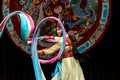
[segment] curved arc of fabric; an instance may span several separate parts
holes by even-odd
[[[63,42],[59,51],[57,55],[54,57],[48,60],[40,59],[39,60],[40,63],[45,64],[49,63],[49,64],[53,63],[58,60],[61,56],[64,50],[65,45],[66,41],[66,36],[65,38],[66,33],[64,27],[62,23],[58,18],[50,16],[51,17],[47,17],[41,20],[37,25],[34,32],[33,37],[33,41],[31,41],[34,42],[36,40],[37,30],[38,32],[39,26],[42,22],[43,22],[48,19],[55,19],[57,22],[58,20],[58,22],[60,25],[62,29],[63,33],[62,40]],[[38,49],[37,48],[36,44],[34,44],[37,43],[37,41],[35,43],[31,43],[33,44],[32,45],[32,47],[31,51],[32,50],[36,50],[34,49],[33,48],[34,48]],[[33,54],[35,54],[33,52],[34,52],[38,53],[35,51],[32,51],[32,55]]]
[[[24,30],[28,30],[27,33],[26,38],[25,36],[25,40],[23,36],[25,35],[21,35],[24,41],[26,41],[30,34],[33,32],[34,28],[34,23],[32,19],[27,13],[20,11],[15,11],[10,13],[9,13],[3,20],[0,25],[0,37],[1,37],[4,30],[6,24],[8,20],[12,17],[16,15],[19,15],[22,23],[21,22],[22,28],[20,29]],[[22,22],[25,21],[27,23]],[[23,20],[24,21],[22,21],[22,20]],[[25,25],[27,26],[24,26]]]
[[[25,35],[27,36],[22,38],[26,38],[23,40],[26,41],[30,34],[33,32],[34,28],[34,23],[32,19],[28,14],[21,11],[15,11],[10,13],[3,19],[3,20],[0,25],[0,37],[1,37],[4,30],[5,26],[7,22],[12,16],[19,15],[20,16],[21,24],[21,30],[26,31],[28,31],[23,35]],[[32,54],[32,61],[34,69],[36,80],[46,80],[40,65],[39,63],[37,54],[34,52],[33,53],[35,54]],[[37,48],[32,48],[35,49]],[[25,29],[22,29],[23,28]]]

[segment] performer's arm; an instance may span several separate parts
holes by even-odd
[[[56,43],[52,46],[49,48],[41,50],[38,51],[38,55],[45,55],[54,54],[59,50],[61,46],[61,42],[58,42]],[[54,37],[55,40],[59,40],[60,41],[62,37]],[[46,38],[48,37],[47,35]],[[52,36],[52,38],[53,38],[53,37]]]

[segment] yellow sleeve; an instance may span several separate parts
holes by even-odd
[[[61,47],[61,43],[59,42],[55,44],[49,48],[44,51],[46,55],[47,54],[53,54],[57,52],[60,48]]]

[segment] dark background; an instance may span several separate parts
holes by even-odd
[[[85,57],[85,61],[82,62],[81,65],[83,69],[86,80],[120,80],[120,61],[119,57],[120,51],[120,23],[120,2],[119,4],[118,0],[112,0],[112,14],[111,18],[110,23],[106,32],[102,39],[93,49],[89,51],[87,55],[89,57]],[[27,55],[25,54],[17,48],[9,38],[5,31],[0,40],[0,80],[35,80],[35,78],[32,63],[31,58]],[[47,78],[50,78],[50,73],[54,68],[54,64],[52,65],[42,65],[44,71]],[[0,23],[2,21],[1,17],[0,19]],[[1,5],[1,0],[0,1],[0,7]],[[0,12],[0,17],[2,16]]]

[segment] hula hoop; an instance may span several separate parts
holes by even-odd
[[[37,37],[36,39],[37,32],[39,28],[39,25],[44,21],[48,19],[54,19],[59,23],[61,27],[63,32],[62,41],[63,41],[60,49],[58,53],[55,57],[52,58],[47,60],[41,59],[39,59],[39,62],[43,64],[45,64],[49,63],[49,64],[53,63],[58,60],[61,56],[64,50],[66,41],[66,36],[65,38],[66,33],[64,27],[62,23],[58,18],[54,17],[50,16],[52,17],[47,17],[41,20],[37,25],[34,32],[32,42],[31,50],[32,54],[36,53],[37,55],[37,45],[36,47],[37,43]]]

